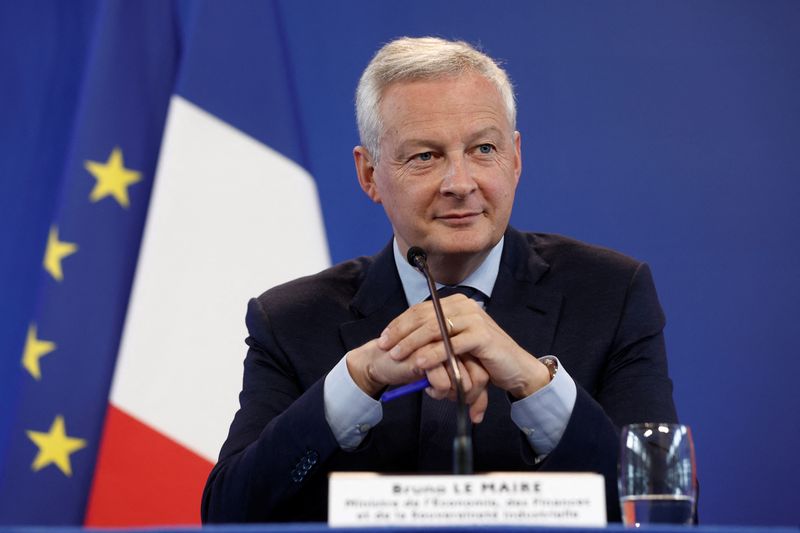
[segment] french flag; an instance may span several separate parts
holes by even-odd
[[[37,310],[31,321],[20,373],[20,389],[0,478],[0,513],[9,523],[105,526],[199,524],[201,492],[236,410],[246,350],[244,316],[248,299],[281,282],[325,268],[330,262],[315,180],[305,169],[303,140],[279,9],[276,2],[132,2],[108,0],[97,14],[69,156],[64,168],[63,191],[45,251]]]
[[[85,522],[91,526],[198,523],[201,491],[238,405],[246,331],[243,318],[247,299],[274,285],[326,267],[330,262],[315,182],[302,165],[301,126],[293,111],[290,71],[284,60],[279,15],[272,4],[253,4],[246,10],[210,2],[196,5],[183,43],[175,91],[171,96],[156,174],[118,357]],[[261,116],[269,130],[252,135],[235,122],[239,113]],[[273,135],[294,144],[284,148],[294,159],[271,147],[262,137]],[[222,79],[213,79],[233,69],[219,62],[231,62],[241,67]],[[227,29],[237,27],[238,38]]]

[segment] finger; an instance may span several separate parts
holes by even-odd
[[[430,387],[426,390],[431,397],[435,399],[442,399],[447,397],[451,389],[451,384],[449,376],[443,365],[439,365],[427,372],[427,377],[430,384]]]
[[[447,392],[435,389],[431,387],[429,387],[424,390],[431,398],[437,400],[441,400],[450,399],[450,394]]]
[[[451,332],[450,339],[454,355],[461,356],[477,350],[485,352],[494,335],[491,325],[484,320],[480,315],[469,314],[465,315],[453,315],[447,318],[448,328]],[[404,339],[397,345],[402,353],[397,359],[411,357],[416,360],[417,365],[424,368],[432,366],[446,360],[446,351],[437,327],[437,332],[433,331],[432,327],[426,332],[421,328]],[[418,346],[412,353],[405,353],[415,345],[425,341],[429,341],[423,346]]]
[[[471,397],[477,396],[479,391],[475,388],[475,384],[472,378],[470,371],[460,359],[457,359],[457,363],[461,379],[462,386],[464,393],[465,402],[469,404]],[[458,396],[455,383],[450,388],[447,398],[453,401],[457,401]],[[446,367],[449,371],[449,361],[442,364],[447,365]]]
[[[460,316],[454,321],[456,329],[465,328],[451,339],[454,353],[464,360],[469,356],[474,357],[486,371],[491,382],[503,389],[512,392],[524,383],[527,390],[537,390],[547,382],[542,378],[543,372],[533,364],[537,361],[492,321],[476,315],[462,317]],[[466,328],[462,323],[466,323]]]
[[[478,424],[483,421],[488,404],[488,391],[484,388],[472,404],[470,404],[469,410],[470,418],[473,423]]]
[[[454,380],[455,376],[451,376],[450,361],[445,361],[436,368],[443,370],[447,377],[447,383],[448,387],[447,392],[447,398],[455,400],[457,397],[457,386]],[[458,367],[461,385],[466,396],[473,388],[473,383],[468,371],[462,362],[456,359],[456,363]],[[442,378],[440,390],[444,390],[445,379]]]
[[[442,338],[440,327],[429,305],[427,309],[417,310],[413,313],[405,316],[411,309],[390,324],[382,334],[379,340],[379,346],[388,351],[390,357],[396,360],[402,360],[412,355],[418,358],[417,365],[423,366],[441,361],[432,361],[425,359],[425,352],[415,353],[420,349]]]
[[[408,356],[414,345],[421,346],[428,343],[432,340],[440,339],[441,335],[432,302],[426,301],[413,306],[391,321],[379,338],[379,347],[384,350],[390,351],[399,343],[411,335],[414,331],[422,330],[422,337],[415,338],[416,342],[408,343],[391,354],[393,358],[400,359]],[[461,294],[455,294],[441,300],[443,310],[446,317],[450,315],[468,313],[483,312],[479,304],[475,301]]]
[[[453,313],[462,314],[465,312],[471,312],[472,308],[477,306],[480,309],[480,304],[474,300],[460,293],[452,294],[446,298],[440,298],[439,301],[442,305],[442,309],[445,313],[443,314]]]
[[[483,307],[477,301],[467,297],[462,294],[455,294],[440,300],[442,307],[445,316],[456,316],[467,315],[475,313],[481,313],[485,314]]]
[[[424,375],[424,371],[414,366],[409,361],[402,361],[398,362],[391,359],[384,352],[378,354],[367,367],[367,373],[370,381],[387,385],[394,385],[406,383],[420,379]]]
[[[479,423],[483,420],[488,404],[488,392],[485,386],[481,388],[474,388],[470,393],[465,396],[465,402],[469,407],[470,420],[471,419],[473,423]],[[457,401],[457,395],[455,391],[451,390],[449,394],[445,397],[451,401]],[[435,399],[441,399],[439,394]]]
[[[372,340],[357,351],[358,355],[363,351],[368,352],[364,355],[368,357],[365,369],[370,379],[376,383],[398,385],[418,380],[427,375],[428,370],[436,370],[433,374],[433,386],[437,389],[444,391],[451,389],[451,381],[448,374],[448,368],[443,365],[441,360],[430,364],[419,366],[415,363],[415,358],[411,357],[400,361],[395,361],[385,352],[377,346],[377,340]]]
[[[468,355],[463,361],[466,368],[473,382],[473,388],[466,396],[466,401],[469,406],[470,416],[473,423],[480,423],[483,419],[485,411],[488,406],[488,392],[486,388],[489,381],[489,375],[481,363]]]
[[[382,332],[379,338],[379,344],[382,349],[388,350],[401,339],[405,337],[412,331],[428,321],[430,317],[434,317],[432,304],[429,300],[410,307],[391,321]]]
[[[468,404],[472,404],[484,389],[485,390],[490,378],[488,373],[478,360],[470,356],[463,356],[462,361],[465,368],[471,382],[471,388],[466,395],[466,400]]]
[[[461,356],[468,354],[481,359],[485,357],[502,358],[502,354],[497,351],[498,336],[492,327],[491,323],[487,322],[481,315],[459,315],[452,318],[455,334],[450,338],[454,354]]]
[[[456,357],[456,363],[458,367],[461,378],[462,386],[465,394],[469,393],[473,387],[473,382],[469,373],[464,365],[460,359]]]

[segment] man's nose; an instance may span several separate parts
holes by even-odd
[[[473,177],[470,172],[469,166],[463,157],[455,157],[450,159],[444,176],[441,183],[440,192],[445,195],[450,195],[458,197],[464,197],[468,195],[476,189],[477,185]]]

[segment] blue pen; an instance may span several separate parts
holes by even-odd
[[[430,386],[430,384],[427,378],[423,378],[419,380],[387,391],[381,395],[380,400],[382,402],[387,402],[406,395],[422,390]]]

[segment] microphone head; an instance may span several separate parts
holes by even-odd
[[[427,258],[427,255],[425,251],[419,247],[413,246],[408,249],[407,255],[407,259],[410,264],[416,268],[421,268],[421,264],[424,264]]]

